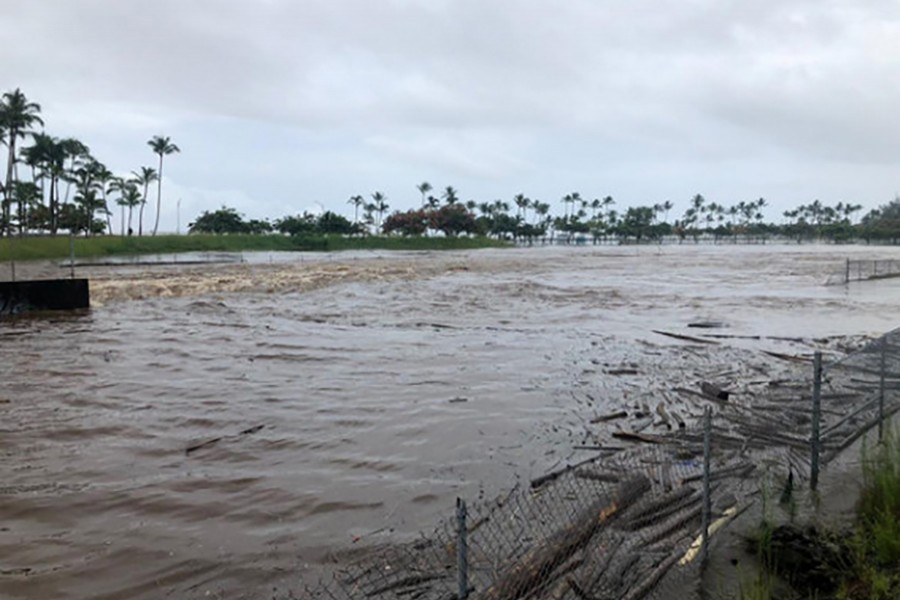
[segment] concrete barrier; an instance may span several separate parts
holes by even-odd
[[[89,284],[87,279],[61,279],[57,280],[47,280],[4,282],[0,282],[0,318],[32,311],[63,310],[68,310],[89,308],[90,304]]]

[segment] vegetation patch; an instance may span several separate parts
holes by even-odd
[[[153,237],[134,237],[102,236],[71,239],[76,259],[111,256],[150,254],[171,254],[183,252],[295,251],[318,251],[373,250],[378,249],[411,251],[434,250],[456,250],[506,246],[503,242],[482,237],[443,238],[435,237],[404,238],[383,236],[351,237],[310,234],[295,236],[276,234],[193,234],[189,235],[165,235]],[[53,259],[70,257],[70,238],[53,236],[0,239],[0,260],[7,261],[11,258],[16,260]]]
[[[884,440],[873,449],[863,448],[863,470],[864,484],[859,503],[856,523],[851,530],[834,530],[810,525],[804,526],[789,524],[772,527],[765,521],[752,539],[751,548],[758,556],[763,566],[757,576],[741,583],[741,599],[806,598],[849,600],[892,600],[900,597],[900,434],[895,430],[887,430]]]

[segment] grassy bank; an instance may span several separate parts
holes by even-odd
[[[851,529],[832,529],[822,526],[789,524],[775,527],[764,521],[755,539],[757,553],[762,566],[754,576],[741,583],[740,600],[767,600],[786,597],[847,600],[892,600],[900,597],[900,430],[890,426],[883,441],[873,447],[865,445],[862,452],[863,486],[857,508],[856,522]]]
[[[251,251],[327,251],[384,249],[389,250],[454,250],[504,246],[502,242],[485,238],[437,238],[415,237],[409,238],[374,236],[358,238],[330,237],[290,237],[279,235],[165,235],[153,237],[131,237],[105,236],[89,238],[75,238],[74,243],[74,254],[78,258],[144,254],[169,254],[181,252],[202,252],[213,251],[228,252]],[[70,253],[70,239],[66,236],[53,237],[33,237],[0,239],[0,260],[7,261],[11,257],[16,260],[55,259],[68,257]]]

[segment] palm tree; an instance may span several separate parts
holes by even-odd
[[[447,205],[451,205],[455,204],[458,200],[458,192],[451,186],[447,186],[443,194],[443,197]]]
[[[564,205],[564,217],[568,220],[568,207],[569,203],[574,202],[572,194],[567,194],[560,200]]]
[[[672,202],[667,200],[662,204],[662,208],[665,213],[665,222],[668,223],[669,211],[675,206]]]
[[[530,200],[524,194],[520,193],[515,195],[513,199],[514,203],[517,207],[517,215],[522,216],[523,220],[526,218],[527,213],[527,209],[530,204]]]
[[[154,237],[157,233],[160,215],[161,199],[161,192],[163,168],[163,157],[180,151],[179,147],[171,142],[170,138],[157,135],[152,138],[148,142],[154,153],[159,155],[157,202],[154,228],[152,234]],[[145,192],[145,202],[146,200],[146,190]]]
[[[29,128],[36,124],[44,125],[39,115],[41,108],[39,104],[33,102],[29,102],[20,89],[17,88],[11,92],[5,92],[0,100],[0,131],[4,132],[2,139],[8,147],[8,157],[5,184],[6,201],[3,210],[3,222],[8,224],[11,210],[11,195],[13,188],[14,173],[16,160],[16,140],[30,133]]]
[[[124,181],[124,186],[119,203],[124,207],[128,207],[128,235],[132,234],[132,221],[133,207],[140,205],[142,209],[146,202],[146,198],[142,197],[135,180]]]
[[[63,205],[68,204],[71,189],[71,185],[75,180],[75,174],[78,168],[84,164],[91,161],[90,151],[88,147],[80,141],[74,138],[66,138],[59,142],[66,159],[69,159],[69,165],[62,178],[67,182],[65,197],[63,201]]]
[[[355,209],[354,222],[358,224],[359,220],[358,215],[359,209],[364,203],[364,199],[361,195],[356,195],[348,198],[348,204],[353,204]]]
[[[117,193],[120,197],[116,199],[116,204],[123,208],[121,210],[121,215],[120,235],[124,237],[126,233],[125,226],[125,210],[128,206],[126,198],[127,189],[129,185],[134,185],[134,183],[126,180],[121,177],[113,177],[109,184],[109,193]]]
[[[138,235],[142,237],[142,223],[144,207],[147,201],[149,185],[154,181],[159,181],[159,177],[156,171],[151,167],[143,166],[140,172],[132,172],[136,184],[143,186],[143,195],[140,203],[139,218],[139,226]],[[129,231],[131,228],[131,220],[129,214]]]
[[[374,207],[374,211],[378,213],[378,221],[376,226],[380,227],[383,217],[384,212],[389,208],[389,206],[386,201],[386,197],[381,191],[376,191],[372,196]]]
[[[433,189],[430,183],[424,181],[416,187],[422,196],[422,206],[424,209],[426,202],[426,194]]]
[[[101,163],[97,162],[96,167],[95,178],[100,188],[103,205],[103,211],[106,217],[107,224],[109,235],[113,234],[111,219],[112,214],[109,209],[108,200],[108,194],[111,190],[110,185],[114,177],[112,173],[106,166]]]

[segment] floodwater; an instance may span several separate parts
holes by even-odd
[[[824,286],[842,273],[844,258],[900,258],[894,247],[690,246],[541,248],[442,253],[256,254],[240,265],[88,268],[95,305],[88,313],[0,320],[0,598],[129,598],[272,597],[293,590],[297,580],[350,549],[406,539],[451,514],[455,497],[487,498],[578,456],[575,444],[610,442],[603,426],[588,426],[590,417],[635,403],[667,402],[689,420],[701,410],[671,396],[670,388],[707,379],[741,387],[796,374],[797,366],[761,353],[760,349],[800,355],[818,349],[837,355],[897,325],[900,279]],[[691,344],[653,332],[720,333],[717,345]],[[687,328],[696,321],[721,323],[714,331]]]

